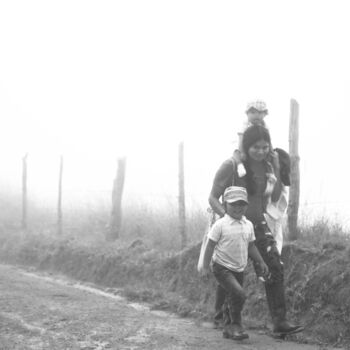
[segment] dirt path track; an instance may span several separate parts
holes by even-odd
[[[52,276],[36,273],[29,273],[23,270],[10,266],[0,265],[0,350],[31,349],[39,350],[84,349],[121,349],[129,350],[144,349],[154,350],[161,349],[177,349],[230,350],[234,349],[241,350],[271,350],[275,349],[286,350],[316,350],[320,347],[287,342],[277,341],[265,335],[249,332],[250,339],[240,343],[231,340],[223,339],[220,331],[196,325],[193,321],[176,317],[162,312],[153,312],[140,305],[129,304],[121,298],[112,294],[104,293],[94,289],[77,286],[74,282],[60,279],[56,276]]]

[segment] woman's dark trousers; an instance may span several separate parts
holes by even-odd
[[[265,285],[266,297],[274,328],[274,331],[279,332],[292,332],[302,327],[292,325],[287,322],[286,317],[287,312],[285,299],[284,278],[284,268],[276,244],[276,242],[265,222],[261,224],[255,225],[256,246],[269,269],[270,275],[266,280]]]

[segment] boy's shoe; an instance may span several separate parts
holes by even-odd
[[[230,326],[225,326],[223,332],[223,337],[226,338],[236,340],[243,340],[249,338],[249,335],[242,330],[241,332],[239,325],[228,325]]]
[[[242,339],[248,339],[249,337],[248,332],[247,334],[240,323],[238,326],[237,324],[237,328],[239,332],[240,333],[241,333],[244,338]]]
[[[241,339],[248,339],[249,337],[248,333],[247,333],[244,331],[240,332],[240,333],[243,338]]]
[[[223,329],[224,327],[224,323],[223,319],[214,319],[213,321],[214,329]]]

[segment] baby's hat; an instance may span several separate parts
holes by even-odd
[[[268,111],[266,103],[262,100],[255,100],[248,102],[246,109],[246,112],[253,108],[259,111],[260,112],[265,112],[267,113]]]

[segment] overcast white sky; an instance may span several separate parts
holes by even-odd
[[[167,170],[176,173],[176,147],[179,140],[186,140],[187,193],[208,193],[212,177],[218,165],[230,154],[237,127],[242,124],[246,102],[255,98],[266,99],[270,113],[268,119],[274,145],[288,149],[289,100],[294,97],[300,104],[300,149],[302,177],[302,200],[311,203],[336,203],[347,221],[345,207],[350,207],[350,190],[348,186],[348,156],[350,84],[349,45],[350,22],[347,1],[99,1],[26,1],[6,0],[0,2],[0,134],[1,178],[5,184],[20,179],[18,168],[20,157],[27,151],[32,158],[32,182],[46,191],[56,188],[54,174],[57,169],[56,156],[63,152],[78,169],[69,173],[72,189],[76,181],[79,185],[108,187],[114,174],[116,157],[124,153],[129,159],[129,174],[134,170],[135,181],[149,190],[165,179],[158,188],[165,191],[168,185],[176,188],[176,174],[170,182]],[[41,159],[45,159],[45,168],[40,168]],[[79,155],[81,164],[75,160]]]

